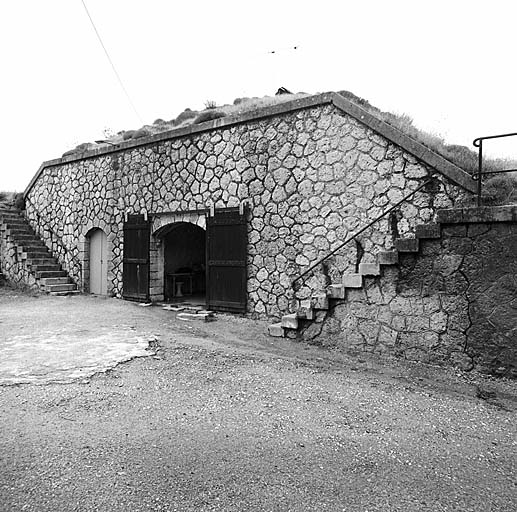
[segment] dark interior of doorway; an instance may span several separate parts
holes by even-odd
[[[206,231],[191,223],[178,223],[163,237],[164,249],[164,273],[165,277],[164,288],[164,297],[166,302],[175,303],[186,303],[194,305],[206,305]]]

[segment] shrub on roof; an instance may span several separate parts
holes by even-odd
[[[147,130],[143,128],[140,129],[135,131],[134,131],[132,135],[131,139],[137,139],[149,136],[150,134],[151,133]]]
[[[349,91],[340,91],[339,94],[366,110],[387,123],[393,126],[466,171],[473,174],[477,171],[478,163],[478,157],[475,151],[465,146],[457,145],[448,145],[441,137],[424,131],[419,129],[414,125],[411,117],[406,114],[395,114],[388,112],[384,112],[372,105],[366,100],[357,96]],[[495,159],[485,159],[484,164],[485,170],[490,171],[503,168],[502,162]],[[511,166],[515,162],[509,162]]]
[[[337,93],[339,94],[347,99],[368,110],[368,109],[372,109],[380,112],[381,111],[369,103],[366,99],[360,97],[351,92],[346,90],[342,90]]]
[[[202,112],[194,119],[193,124],[198,124],[219,118],[225,117],[226,115],[225,113],[217,110],[209,110]]]
[[[198,112],[197,111],[193,111],[189,108],[186,108],[183,112],[179,114],[173,122],[174,125],[178,125],[187,120],[195,118],[198,114]]]
[[[158,125],[165,124],[166,122],[166,121],[160,118],[156,119],[153,123],[153,125]]]
[[[16,193],[14,196],[14,200],[13,202],[15,207],[20,210],[25,210],[25,201],[23,193]]]
[[[94,144],[86,142],[87,143],[82,143],[76,146],[75,150],[77,151],[75,152],[82,152],[87,151],[95,146]]]
[[[490,178],[483,184],[483,203],[490,205],[501,205],[514,203],[517,199],[517,180],[514,176],[501,174]]]
[[[123,132],[122,136],[123,140],[127,140],[131,139],[133,135],[135,132],[135,130],[129,130],[124,132]]]

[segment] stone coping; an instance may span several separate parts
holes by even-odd
[[[471,207],[438,210],[437,214],[437,221],[442,224],[484,223],[505,222],[517,222],[517,205],[508,205],[504,206],[493,206]]]
[[[359,121],[416,157],[456,184],[471,192],[476,192],[477,188],[476,183],[468,173],[445,158],[439,155],[398,129],[379,119],[373,114],[363,109],[335,92],[327,92],[282,103],[243,113],[216,119],[197,124],[163,132],[136,140],[123,141],[115,145],[89,150],[75,155],[71,155],[43,162],[25,190],[24,197],[26,197],[44,169],[48,167],[61,165],[109,154],[121,152],[126,150],[155,144],[159,142],[187,136],[198,133],[215,130],[238,124],[292,112],[298,110],[330,104]]]

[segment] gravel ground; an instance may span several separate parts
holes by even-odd
[[[242,511],[517,511],[517,383],[367,356],[352,357],[263,335],[265,324],[223,315],[209,324],[182,322],[172,313],[112,299],[29,297],[0,291],[0,334],[19,317],[18,334],[38,331],[43,323],[65,332],[72,320],[74,332],[90,332],[97,325],[111,323],[157,339],[156,354],[125,363],[77,383],[0,386],[0,511]]]

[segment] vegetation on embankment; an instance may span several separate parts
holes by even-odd
[[[281,94],[273,96],[246,98],[236,98],[232,105],[217,106],[214,101],[207,101],[203,110],[192,110],[188,107],[178,115],[168,121],[161,119],[156,119],[153,124],[146,125],[136,130],[122,131],[106,140],[106,144],[114,144],[128,140],[133,140],[193,124],[197,124],[218,118],[252,112],[270,106],[308,96],[307,92],[295,94]],[[420,129],[415,126],[412,118],[405,114],[396,114],[382,111],[365,100],[349,91],[344,90],[337,92],[347,99],[439,154],[470,174],[476,174],[478,165],[478,156],[476,152],[465,146],[453,144],[449,144],[440,136]],[[485,190],[486,201],[490,204],[503,204],[517,201],[517,179],[514,175],[506,174],[487,178]],[[517,161],[508,159],[484,157],[484,171],[489,172],[517,167]],[[63,156],[81,152],[98,147],[92,143],[84,143],[79,145],[74,149],[66,152]]]
[[[18,192],[14,192],[0,191],[0,203],[3,203],[4,205],[13,206],[21,210],[25,209],[25,202],[23,197],[23,193]]]

